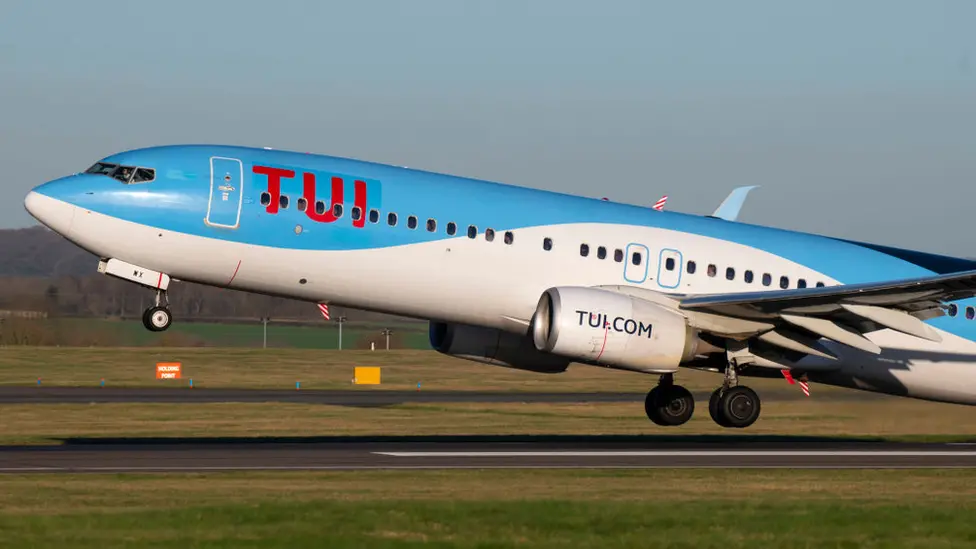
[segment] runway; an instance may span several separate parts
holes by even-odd
[[[407,403],[573,403],[592,402],[599,403],[624,402],[643,403],[647,392],[622,393],[618,392],[545,392],[511,391],[407,390],[372,389],[368,388],[344,390],[201,388],[103,387],[26,387],[0,386],[0,404],[79,403],[242,403],[277,402],[366,407],[388,406]],[[835,391],[818,395],[818,400],[829,401],[870,400],[885,396],[853,391]],[[764,401],[799,400],[805,398],[798,389],[763,390],[762,397]],[[707,402],[711,391],[693,391],[698,402]]]
[[[58,446],[0,447],[0,474],[73,472],[80,473],[264,471],[366,470],[374,469],[627,468],[976,468],[976,444],[896,444],[892,443],[758,437],[544,437],[350,437],[295,439],[166,439],[68,440]]]

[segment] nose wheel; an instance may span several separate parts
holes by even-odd
[[[164,291],[157,291],[155,301],[155,305],[149,308],[143,313],[142,320],[144,325],[149,331],[158,332],[166,330],[172,324],[172,315],[168,307],[168,302]]]
[[[144,326],[150,331],[159,332],[166,330],[172,322],[172,317],[171,313],[167,307],[159,306],[154,306],[145,311],[142,318]]]

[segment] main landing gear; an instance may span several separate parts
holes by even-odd
[[[749,387],[737,385],[737,367],[731,361],[726,370],[726,379],[722,386],[714,391],[709,400],[709,413],[714,422],[723,427],[732,428],[745,428],[751,426],[759,417],[761,408],[760,399],[757,393]],[[661,375],[660,384],[649,392],[645,400],[645,411],[648,417],[653,423],[663,426],[675,426],[685,424],[694,414],[694,398],[688,390],[681,386],[673,384],[673,374]]]
[[[661,376],[660,384],[647,394],[645,401],[645,411],[649,419],[657,425],[666,426],[675,426],[684,424],[691,418],[694,412],[695,403],[692,394],[685,388],[679,385],[673,385],[673,374],[666,374]]]
[[[172,324],[172,315],[169,308],[165,290],[157,290],[155,298],[155,304],[147,309],[142,316],[142,320],[145,327],[149,330],[155,332],[160,332],[165,330]]]

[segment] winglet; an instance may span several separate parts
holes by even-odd
[[[728,221],[735,221],[737,218],[749,192],[759,186],[749,186],[739,187],[733,190],[714,212],[709,216],[724,219]]]

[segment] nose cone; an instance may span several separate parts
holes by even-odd
[[[66,236],[70,234],[76,208],[71,204],[39,192],[40,187],[28,193],[24,202],[25,208],[33,217],[59,234]]]

